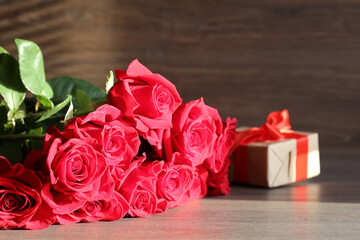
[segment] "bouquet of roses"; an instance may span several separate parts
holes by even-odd
[[[42,55],[38,46],[31,41],[16,39],[18,54],[18,61],[4,49],[0,47],[0,92],[3,98],[0,108],[1,121],[0,138],[0,207],[0,229],[41,229],[53,224],[64,224],[105,220],[116,220],[126,216],[141,217],[163,212],[167,209],[184,204],[188,201],[210,195],[228,194],[230,189],[227,174],[229,163],[229,152],[235,138],[236,119],[227,118],[223,123],[216,109],[206,105],[202,99],[183,103],[174,85],[162,76],[153,73],[136,60],[131,63],[126,71],[115,69],[116,83],[111,71],[104,91],[85,81],[69,77],[59,77],[46,82]]]

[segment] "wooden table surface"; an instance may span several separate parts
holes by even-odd
[[[151,217],[134,219],[128,218],[113,222],[104,222],[56,226],[52,226],[45,230],[31,231],[1,231],[0,239],[50,239],[54,240],[59,239],[161,239],[318,239],[359,239],[360,235],[360,171],[360,150],[330,150],[321,152],[322,173],[319,177],[288,186],[274,189],[255,188],[243,186],[232,186],[231,194],[227,196],[207,198],[191,202],[185,205]]]

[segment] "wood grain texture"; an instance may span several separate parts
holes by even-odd
[[[125,68],[132,59],[137,58],[154,72],[159,72],[175,84],[186,102],[203,96],[207,104],[217,107],[223,117],[229,115],[238,118],[239,125],[258,126],[264,122],[268,112],[285,108],[289,109],[293,126],[296,130],[317,131],[320,135],[320,148],[358,148],[360,144],[360,2],[353,0],[298,0],[294,1],[278,0],[265,1],[225,0],[194,0],[174,1],[156,0],[152,1],[138,0],[71,1],[65,0],[21,0],[11,1],[1,0],[0,5],[0,44],[15,53],[13,38],[18,37],[33,40],[43,49],[48,79],[61,75],[70,75],[88,80],[104,88],[105,77],[110,69]]]
[[[111,240],[120,239],[190,239],[198,240],[221,239],[233,240],[246,239],[317,239],[321,240],[342,239],[358,239],[360,221],[358,217],[360,213],[360,204],[328,203],[304,202],[236,201],[225,199],[207,199],[191,202],[179,208],[172,209],[165,213],[144,218],[132,219],[123,219],[118,221],[67,225],[58,226],[54,225],[45,230],[35,231],[24,231],[14,230],[5,232],[0,235],[0,239],[7,240],[27,239],[31,240],[42,239],[58,240],[63,239],[107,239]]]

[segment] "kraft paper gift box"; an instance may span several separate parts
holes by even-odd
[[[320,162],[319,155],[318,134],[314,133],[293,131],[281,129],[277,132],[285,137],[278,140],[260,140],[255,141],[251,140],[237,145],[233,153],[232,165],[229,172],[230,181],[234,182],[272,188],[296,182],[314,177],[320,174]],[[259,128],[252,128],[256,131],[261,131],[268,127],[264,125]],[[246,132],[247,128],[241,128],[236,131],[241,134]],[[271,114],[282,113],[283,112],[275,112]],[[288,114],[286,110],[287,116],[288,120]]]

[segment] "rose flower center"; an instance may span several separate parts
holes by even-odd
[[[135,201],[133,205],[135,209],[142,209],[146,207],[149,203],[150,195],[148,192],[144,191],[139,191],[137,195]]]
[[[171,102],[171,95],[167,89],[161,85],[157,85],[154,89],[154,95],[155,99],[154,100],[155,106],[158,111],[162,113],[166,113],[169,111]]]
[[[99,201],[94,201],[96,202],[87,202],[85,205],[85,210],[88,214],[89,213],[94,216],[98,214],[101,210],[101,205]]]
[[[198,125],[190,132],[189,139],[189,147],[193,149],[201,149],[203,145],[205,145],[207,142],[207,138],[206,140],[207,134],[207,132],[205,128],[199,125]]]
[[[6,192],[2,194],[0,198],[0,210],[3,212],[14,212],[22,210],[22,209],[28,202],[25,197],[17,194],[11,193],[6,193]]]
[[[69,180],[75,181],[76,182],[80,182],[87,178],[87,168],[81,156],[75,156],[74,158],[70,160],[68,166],[68,170],[69,170],[67,175],[68,175]]]
[[[167,182],[166,187],[167,191],[171,192],[178,188],[179,184],[179,173],[177,171],[173,171],[169,177]]]

